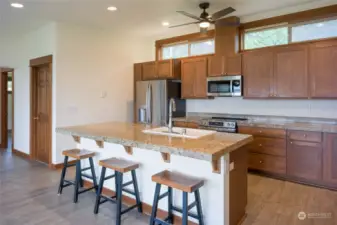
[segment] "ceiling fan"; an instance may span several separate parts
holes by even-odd
[[[211,15],[210,15],[205,11],[209,8],[210,4],[211,3],[206,2],[199,4],[200,9],[204,10],[203,11],[199,17],[184,11],[176,11],[179,13],[186,16],[191,18],[197,20],[196,22],[192,22],[173,26],[168,27],[173,28],[188,25],[195,24],[199,24],[200,30],[200,32],[204,33],[207,32],[208,28],[211,24],[215,24],[223,17],[237,10],[233,9],[235,8],[229,7],[221,10]],[[231,24],[227,23],[223,25],[232,26],[237,26],[240,24]]]

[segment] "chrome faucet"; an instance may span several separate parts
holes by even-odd
[[[174,98],[171,98],[169,102],[169,120],[168,127],[169,133],[172,133],[173,126],[172,123],[172,114],[174,113],[171,113],[176,111],[176,104]]]

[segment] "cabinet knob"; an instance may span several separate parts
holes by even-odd
[[[264,162],[261,160],[258,162],[261,164]]]
[[[260,147],[262,147],[262,144],[259,144]]]
[[[262,133],[261,129],[259,132],[260,133]]]
[[[293,142],[290,142],[290,144],[293,144]]]
[[[306,138],[307,136],[307,134],[302,135]]]

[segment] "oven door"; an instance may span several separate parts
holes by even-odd
[[[226,77],[219,77],[215,78],[211,77],[213,78],[207,78],[207,90],[208,94],[206,95],[215,97],[220,96],[232,96],[232,84],[230,79],[226,79]]]

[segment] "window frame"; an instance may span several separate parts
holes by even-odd
[[[315,19],[310,20],[306,21],[288,22],[269,25],[264,26],[245,29],[242,29],[240,33],[240,52],[250,51],[258,49],[268,48],[273,47],[294,44],[309,42],[324,40],[329,39],[336,39],[337,37],[330,37],[317,39],[313,39],[302,41],[293,41],[292,38],[292,28],[299,26],[308,25],[317,23],[330,21],[335,20],[337,20],[337,16],[330,16],[330,17]],[[288,43],[286,44],[268,46],[250,49],[245,49],[245,34],[253,32],[266,30],[274,28],[279,28],[282,27],[287,27],[288,31]]]

